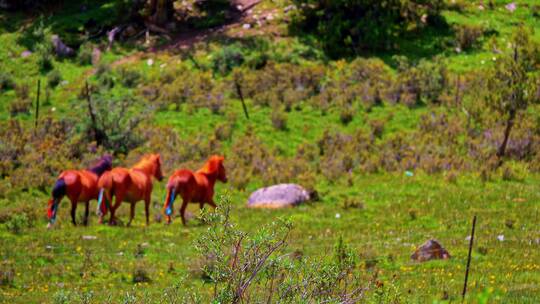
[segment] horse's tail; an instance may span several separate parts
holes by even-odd
[[[60,203],[61,199],[65,196],[67,191],[67,187],[64,178],[59,178],[55,183],[55,184],[52,190],[52,198],[49,200],[48,205],[48,209],[47,213],[49,221],[50,224],[54,224],[55,221],[59,203]]]
[[[167,187],[167,192],[165,200],[163,209],[163,213],[169,218],[172,215],[173,211],[173,204],[175,199],[176,193],[175,188],[173,187]]]
[[[112,193],[114,193],[114,180],[112,175],[110,171],[106,171],[99,179],[98,184],[99,193],[98,194],[98,198],[97,215],[101,217],[105,215],[110,207],[109,205],[111,200]],[[103,202],[105,196],[105,204]]]
[[[195,182],[195,178],[192,172],[188,170],[178,170],[171,176],[167,184],[167,193],[164,204],[163,212],[167,218],[168,222],[170,222],[170,217],[174,212],[173,206],[175,198],[178,196],[186,197],[186,195],[193,190]]]

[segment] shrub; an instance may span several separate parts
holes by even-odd
[[[110,66],[106,64],[102,63],[100,63],[96,69],[96,71],[95,75],[98,81],[99,89],[102,90],[108,90],[114,87],[115,83],[115,79],[112,74]]]
[[[386,121],[374,119],[376,120],[371,120],[369,123],[372,135],[377,138],[381,138],[384,132],[385,122]]]
[[[528,177],[529,171],[527,164],[519,162],[505,162],[499,169],[499,173],[501,177],[504,181],[523,181]]]
[[[137,86],[138,82],[139,84],[142,77],[142,76],[139,72],[133,69],[121,68],[119,70],[119,74],[120,82],[121,82],[123,86],[130,88]]]
[[[280,109],[276,107],[272,110],[271,118],[272,126],[277,130],[283,131],[287,129],[287,117],[285,113]]]
[[[92,64],[93,50],[93,45],[90,43],[86,43],[82,45],[81,45],[78,52],[77,56],[77,60],[80,65],[88,65]]]
[[[334,253],[321,260],[314,261],[302,256],[302,252],[294,251],[291,255],[287,253],[287,242],[293,226],[288,221],[278,220],[260,229],[255,235],[250,235],[238,229],[230,217],[231,205],[227,197],[223,197],[218,205],[217,212],[203,213],[202,220],[210,227],[196,241],[195,245],[199,255],[212,257],[212,263],[202,265],[210,283],[214,283],[215,291],[211,302],[230,303],[240,303],[248,299],[265,299],[269,302],[298,303],[340,302],[344,299],[349,299],[353,302],[358,302],[364,297],[363,292],[369,283],[361,280],[357,262],[358,258],[350,247],[340,238],[334,248]]]
[[[214,133],[216,138],[221,141],[225,141],[230,140],[233,132],[233,125],[230,123],[225,122],[227,123],[221,123],[216,126]]]
[[[144,263],[140,262],[138,262],[136,266],[132,275],[132,282],[135,283],[139,283],[150,282],[152,281],[150,277],[148,272],[147,267]]]
[[[30,113],[32,106],[32,102],[29,95],[29,88],[27,84],[16,85],[15,89],[16,99],[10,102],[10,113],[12,117],[19,114],[26,114]]]
[[[47,76],[47,80],[48,84],[51,88],[55,88],[62,80],[62,76],[60,72],[57,69],[53,69]]]
[[[242,65],[244,61],[244,57],[243,52],[239,45],[234,44],[221,48],[214,56],[212,62],[212,69],[214,73],[222,75],[226,75],[230,73],[233,69],[235,67]]]
[[[355,114],[354,108],[350,105],[345,105],[343,106],[342,106],[339,114],[339,118],[342,124],[346,125],[350,123],[353,119]]]
[[[0,286],[6,286],[13,287],[16,274],[15,271],[13,264],[5,261],[3,261],[0,265]]]
[[[473,25],[460,25],[455,28],[455,33],[456,37],[455,38],[456,46],[461,50],[465,51],[469,50],[473,48],[477,45],[479,40],[484,34],[484,30],[481,26]]]
[[[6,91],[11,89],[15,88],[15,83],[11,74],[8,73],[3,71],[0,71],[0,92]]]
[[[25,213],[21,213],[23,214],[17,214],[12,216],[10,220],[5,223],[7,230],[15,234],[19,234],[25,228],[29,227],[30,225],[29,220]]]
[[[395,36],[403,35],[408,31],[442,23],[440,14],[444,1],[440,0],[432,1],[418,1],[414,0],[394,1],[363,0],[359,1],[348,0],[334,1],[310,0],[294,0],[293,3],[300,9],[294,17],[291,27],[293,31],[305,31],[315,34],[321,42],[324,50],[332,57],[348,56],[367,49],[372,50],[388,49]]]

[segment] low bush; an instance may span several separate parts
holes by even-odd
[[[25,213],[21,213],[23,214],[16,214],[11,217],[5,224],[7,230],[15,234],[19,234],[20,233],[26,228],[30,226],[30,223],[28,218]]]
[[[455,42],[456,46],[461,50],[466,51],[472,49],[478,45],[479,39],[483,36],[484,32],[483,27],[475,25],[460,25],[455,28]]]
[[[128,88],[132,88],[137,86],[140,82],[142,78],[142,75],[137,71],[133,69],[121,68],[118,71],[120,81],[122,85]]]
[[[15,87],[15,83],[13,79],[12,75],[4,71],[0,71],[0,92],[2,92],[16,88]]]
[[[214,54],[212,61],[212,69],[215,74],[224,75],[228,74],[236,67],[241,65],[245,62],[243,51],[240,46],[236,44],[233,44],[222,48]]]
[[[271,118],[272,126],[277,130],[278,130],[282,131],[287,130],[287,118],[286,114],[282,110],[277,107],[275,107],[272,111]]]
[[[48,73],[47,78],[47,82],[49,86],[49,87],[54,88],[59,85],[62,80],[62,76],[60,72],[56,69],[55,69]]]

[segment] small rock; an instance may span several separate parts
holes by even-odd
[[[152,66],[154,62],[153,59],[148,59],[147,61],[147,65],[150,66]]]
[[[75,51],[71,48],[64,44],[58,35],[52,35],[51,40],[54,50],[56,55],[60,57],[71,57],[75,55]]]
[[[32,55],[32,52],[28,50],[26,50],[22,52],[21,55],[22,58],[26,58]]]
[[[145,242],[139,245],[143,248],[148,248],[149,247],[149,243],[147,242]]]
[[[517,8],[517,6],[515,2],[513,2],[508,4],[504,7],[510,12],[513,13]]]
[[[504,235],[499,235],[498,234],[497,239],[502,242],[502,240],[503,242],[505,238]]]
[[[437,240],[431,239],[426,242],[422,245],[411,255],[411,259],[417,261],[422,262],[431,260],[436,259],[449,259],[450,255],[446,249],[442,247],[442,246]]]
[[[98,238],[96,236],[88,235],[83,235],[82,238],[84,240],[94,240]]]
[[[409,177],[415,176],[414,175],[414,173],[410,171],[405,171],[405,175]]]
[[[51,250],[55,248],[54,247],[50,245],[48,245],[45,247],[47,250]]]
[[[336,219],[342,218],[341,217],[340,213],[336,213],[335,216]]]
[[[242,28],[245,29],[250,29],[251,27],[251,25],[247,23],[245,24],[243,24]]]

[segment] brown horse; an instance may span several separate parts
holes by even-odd
[[[100,190],[98,202],[98,212],[101,221],[109,208],[111,212],[109,224],[114,225],[116,221],[115,213],[123,201],[131,203],[130,218],[128,226],[131,224],[135,214],[135,203],[141,200],[145,201],[146,224],[149,225],[149,209],[153,185],[152,184],[152,176],[160,181],[164,178],[161,169],[161,160],[159,154],[151,154],[144,157],[130,169],[124,168],[115,168],[101,176],[98,182],[98,186]],[[113,206],[112,202],[113,195],[116,199]],[[103,198],[105,196],[105,204],[102,204]]]
[[[173,204],[177,195],[181,196],[183,200],[182,206],[179,211],[181,215],[183,224],[186,225],[185,218],[185,211],[188,203],[192,202],[199,203],[201,210],[206,203],[215,208],[216,205],[213,199],[214,191],[214,187],[216,180],[226,183],[227,179],[225,169],[223,165],[224,157],[213,155],[201,169],[195,172],[185,169],[176,170],[169,179],[167,186],[167,195],[165,201],[163,210],[167,218],[167,223],[171,223],[171,216],[173,212]]]
[[[48,228],[52,227],[56,219],[58,207],[63,197],[66,196],[70,199],[72,207],[71,210],[72,225],[76,225],[76,219],[75,219],[77,204],[80,202],[85,204],[86,208],[85,210],[84,225],[88,225],[89,207],[89,201],[98,198],[98,180],[101,175],[112,168],[112,157],[109,155],[104,155],[94,166],[84,170],[67,170],[62,172],[59,176],[52,190],[52,197],[48,203],[48,215],[49,221]]]

